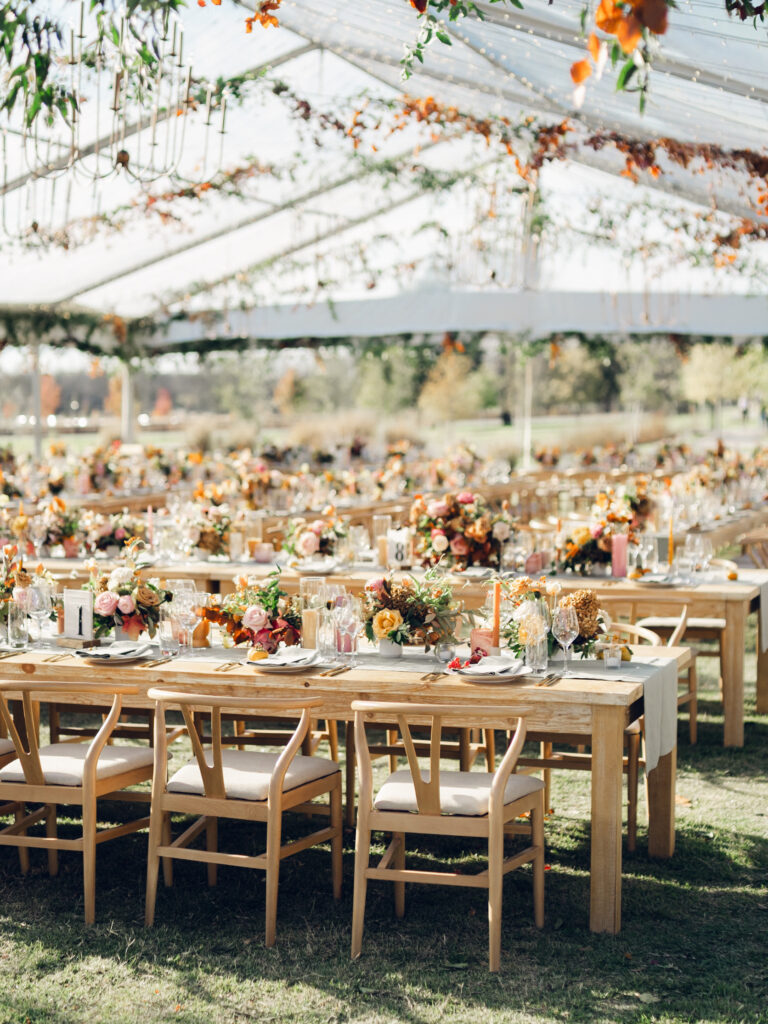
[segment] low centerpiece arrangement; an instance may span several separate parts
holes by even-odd
[[[346,524],[337,516],[334,507],[325,508],[322,518],[309,521],[301,516],[291,520],[281,549],[294,559],[301,561],[334,556],[339,540],[347,536]]]
[[[209,557],[227,554],[229,549],[229,531],[232,520],[231,508],[227,504],[211,505],[206,506],[196,505],[189,525],[188,532],[189,541],[192,547],[197,549],[203,556]]]
[[[240,577],[236,582],[236,590],[215,604],[210,603],[199,611],[202,619],[222,626],[232,638],[235,645],[247,644],[268,654],[275,652],[280,644],[291,646],[299,644],[301,637],[301,613],[297,604],[280,586],[280,570],[270,574],[266,581],[252,578]]]
[[[433,645],[454,643],[461,605],[455,601],[452,588],[435,570],[431,570],[420,580],[410,575],[398,581],[388,578],[375,579],[367,584],[365,590],[365,633],[370,642],[378,642],[379,650],[390,657],[401,655],[403,646],[424,645],[428,651]]]
[[[134,537],[143,537],[146,528],[143,518],[132,514],[126,508],[120,512],[105,516],[87,509],[82,512],[81,527],[85,537],[85,543],[88,550],[115,555]]]
[[[524,577],[506,585],[506,595],[512,606],[511,614],[507,616],[502,632],[508,647],[521,657],[526,656],[529,645],[540,643],[546,640],[548,657],[553,656],[558,647],[558,642],[550,628],[550,624],[558,608],[574,608],[579,632],[569,646],[583,658],[594,655],[597,643],[605,636],[610,625],[600,608],[596,591],[584,587],[560,598],[561,584],[543,577],[537,581]]]
[[[0,556],[0,622],[7,623],[9,606],[12,601],[23,602],[21,595],[27,588],[38,585],[43,584],[53,592],[56,588],[56,584],[51,574],[39,564],[32,573],[25,566],[17,545],[5,545]]]
[[[81,537],[80,518],[79,510],[70,508],[60,497],[55,496],[50,503],[41,513],[43,523],[45,527],[43,543],[49,550],[61,546],[66,557],[77,557],[79,550]]]
[[[559,562],[559,569],[586,575],[590,573],[595,565],[616,565],[619,551],[623,554],[623,571],[614,574],[626,575],[626,557],[627,545],[633,540],[632,531],[634,511],[628,498],[619,498],[611,490],[597,495],[590,516],[590,523],[574,528],[564,542]]]
[[[513,536],[513,521],[507,501],[503,503],[500,511],[493,512],[481,494],[468,491],[462,491],[456,494],[447,494],[438,499],[427,501],[419,496],[413,503],[410,512],[410,520],[416,536],[415,553],[424,566],[435,566],[438,562],[461,570],[473,565],[500,567],[503,544]]]
[[[94,633],[97,638],[106,637],[113,629],[126,635],[134,641],[145,631],[154,638],[159,623],[161,606],[172,600],[172,593],[163,587],[157,579],[144,579],[143,572],[148,566],[141,561],[143,542],[135,538],[126,545],[124,563],[107,572],[102,572],[94,562],[89,565],[90,577],[83,587],[94,594]]]

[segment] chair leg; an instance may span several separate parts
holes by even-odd
[[[697,688],[697,670],[695,658],[688,670],[688,682],[690,694],[689,705],[689,740],[691,745],[696,745],[697,741],[697,715],[698,711]]]
[[[55,744],[59,742],[60,730],[60,719],[59,710],[57,705],[51,704],[49,707],[49,725],[50,743]]]
[[[638,786],[639,770],[640,734],[631,734],[627,737],[628,745],[628,768],[627,781],[628,799],[627,822],[627,848],[629,852],[634,852],[637,847]]]
[[[405,914],[405,881],[394,881],[394,894],[395,916],[398,918],[403,918]],[[405,870],[405,833],[394,833],[393,838],[398,844],[396,851],[393,858],[393,868],[396,870]]]
[[[150,823],[148,843],[147,877],[145,899],[145,927],[151,927],[154,922],[157,889],[160,859],[157,852],[159,845],[167,843],[166,830],[166,819],[170,816],[165,816],[158,806],[152,805],[150,812]],[[170,858],[163,858],[163,864],[170,862]]]
[[[338,743],[338,724],[336,720],[328,720],[326,723],[331,760],[338,761],[338,754],[339,750]]]
[[[486,729],[484,733],[485,747],[485,754],[487,771],[491,772],[495,771],[495,734],[493,729]]]
[[[270,947],[275,944],[280,861],[281,832],[282,818],[279,812],[271,812],[267,825],[266,910],[265,919],[265,946]]]
[[[330,814],[331,826],[336,832],[331,842],[332,872],[333,895],[335,900],[340,900],[342,892],[343,870],[343,823],[341,789],[341,780],[340,775],[336,778],[336,783],[330,794]],[[336,723],[329,723],[335,727]]]
[[[346,756],[346,772],[345,781],[346,785],[345,798],[345,820],[348,827],[353,827],[355,822],[355,782],[356,764],[353,722],[347,722],[345,738]]]
[[[544,896],[545,874],[545,848],[543,819],[546,809],[542,793],[539,800],[532,810],[531,815],[532,839],[534,844],[540,851],[533,862],[533,879],[534,919],[536,927],[542,928],[544,924]]]
[[[19,846],[18,849],[20,868],[22,875],[28,874],[30,867],[30,862],[29,847]],[[23,819],[26,815],[26,807],[22,804],[18,804],[14,810],[14,816],[17,823]],[[28,831],[25,829],[18,834],[26,836]]]
[[[544,797],[545,809],[551,808],[551,791],[552,769],[544,767],[542,774],[544,784]],[[540,746],[540,756],[543,758],[551,758],[553,753],[553,743],[548,741],[543,741]]]
[[[172,837],[171,818],[169,813],[163,814],[162,829],[162,845],[170,846],[172,841]],[[165,887],[171,887],[173,883],[173,859],[165,856],[162,860],[164,883]]]
[[[503,822],[494,818],[489,823],[488,856],[488,911],[489,933],[489,970],[497,973],[500,967],[503,870],[504,849],[503,844]]]
[[[84,885],[84,907],[85,925],[92,925],[95,920],[95,891],[96,829],[97,825],[96,810],[96,802],[94,797],[87,798],[84,794],[83,811],[83,863]]]
[[[370,856],[370,830],[367,825],[367,815],[358,816],[356,835],[353,898],[352,933],[351,942],[351,959],[357,959],[361,954],[367,885],[367,872]]]
[[[206,821],[206,848],[208,852],[216,852],[218,847],[218,819],[215,817],[208,817]],[[217,873],[218,865],[214,863],[208,863],[207,868],[207,878],[209,887],[214,887],[217,883]]]
[[[46,837],[52,839],[57,839],[57,809],[56,805],[49,805],[46,820]],[[48,849],[48,868],[50,877],[55,877],[58,873],[59,865],[58,850],[54,848]]]

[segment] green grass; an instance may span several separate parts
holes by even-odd
[[[560,773],[555,780],[552,814],[547,822],[546,928],[533,928],[529,870],[514,871],[505,881],[502,970],[497,977],[488,975],[486,914],[482,891],[409,886],[405,920],[394,920],[390,886],[370,884],[362,959],[349,962],[353,836],[345,845],[345,893],[339,906],[331,899],[329,855],[322,847],[283,862],[276,948],[263,947],[264,883],[262,873],[221,869],[218,887],[207,889],[203,865],[176,864],[174,888],[158,891],[158,926],[148,931],[142,925],[146,837],[140,834],[99,848],[96,927],[82,926],[82,873],[78,855],[61,854],[61,875],[51,880],[44,871],[44,854],[32,852],[33,871],[22,879],[15,851],[0,848],[0,1022],[220,1022],[405,1022],[409,1024],[547,1022],[767,1022],[768,1014],[768,719],[754,714],[754,687],[748,688],[746,747],[738,752],[721,748],[722,720],[711,673],[715,662],[706,658],[701,671],[703,694],[698,747],[687,746],[687,720],[680,721],[677,853],[669,862],[649,860],[642,827],[638,852],[624,860],[623,929],[617,938],[588,932],[589,860],[589,778],[583,773]],[[427,864],[439,855],[466,871],[478,868],[481,846],[420,841],[413,861]],[[262,833],[238,825],[222,831],[222,846],[256,853]],[[114,804],[106,812],[117,820],[126,808]],[[754,678],[754,657],[748,660],[748,678]]]

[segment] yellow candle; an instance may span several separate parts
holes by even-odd
[[[492,643],[495,648],[499,648],[500,632],[500,620],[501,598],[501,584],[499,580],[494,583],[493,601]]]
[[[306,649],[315,649],[317,646],[317,639],[319,620],[318,611],[314,609],[306,609],[302,611],[302,647]]]
[[[670,567],[672,566],[674,557],[674,521],[672,516],[670,516],[669,525],[668,550],[668,563]]]
[[[386,535],[378,536],[377,543],[379,565],[386,568],[388,564],[388,539]]]

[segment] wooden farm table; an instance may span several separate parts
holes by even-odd
[[[99,699],[68,692],[68,685],[94,677],[103,683],[128,683],[139,688],[139,696],[130,698],[131,707],[152,707],[145,693],[153,686],[254,697],[319,698],[318,717],[351,722],[351,702],[356,699],[467,704],[469,713],[480,698],[484,705],[498,705],[500,729],[510,714],[524,716],[530,728],[557,734],[590,734],[592,755],[590,928],[595,932],[618,933],[621,923],[622,799],[623,730],[643,713],[643,688],[641,683],[598,680],[565,679],[548,688],[538,687],[524,679],[508,686],[481,686],[449,677],[425,683],[418,673],[355,669],[336,677],[324,678],[316,674],[275,675],[259,672],[256,665],[243,664],[225,674],[213,671],[229,653],[223,651],[221,658],[177,660],[157,667],[89,665],[72,656],[54,663],[44,661],[47,654],[26,652],[0,661],[0,681],[33,680],[60,685],[60,698],[44,690],[39,698],[88,705]],[[649,854],[665,858],[674,854],[676,747],[648,775],[649,829]],[[682,669],[691,661],[688,648],[666,649],[643,648],[644,655],[675,658]]]
[[[690,618],[722,618],[726,624],[723,662],[724,745],[740,747],[744,745],[744,664],[747,618],[751,612],[759,612],[761,570],[739,569],[739,580],[731,582],[703,582],[692,585],[651,586],[627,579],[565,575],[556,578],[566,592],[586,587],[594,589],[607,610],[626,611],[632,621],[646,615],[678,616],[684,606],[688,606]],[[238,577],[244,575],[265,578],[274,568],[270,565],[212,560],[153,566],[146,574],[167,578],[193,578],[199,590],[224,593],[231,592]],[[451,577],[456,586],[456,596],[468,609],[481,608],[487,596],[487,582],[469,580],[459,574]],[[61,586],[79,586],[88,576],[81,560],[53,559],[45,563],[58,578]],[[361,592],[368,581],[382,575],[383,569],[373,568],[341,569],[330,578],[353,592]],[[763,653],[758,613],[757,668],[758,706],[768,708],[768,652]],[[285,568],[280,583],[288,593],[298,594],[300,575],[293,569]]]

